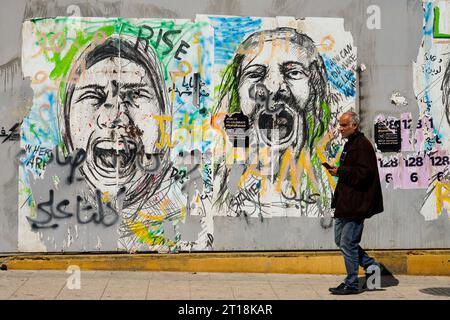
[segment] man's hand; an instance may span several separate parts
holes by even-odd
[[[333,167],[329,169],[327,169],[332,176],[337,176],[338,174],[338,169],[337,167]]]

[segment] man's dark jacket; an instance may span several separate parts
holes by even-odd
[[[369,140],[360,132],[355,132],[348,140],[344,147],[340,161],[340,166],[338,170],[338,183],[335,190],[331,206],[335,211],[334,218],[369,218],[374,215],[383,211],[383,204],[382,193],[378,170],[377,161],[374,149]]]

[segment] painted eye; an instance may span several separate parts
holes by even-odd
[[[298,80],[304,78],[306,75],[301,71],[297,70],[287,71],[286,74],[287,78],[295,80]]]
[[[99,99],[99,96],[95,94],[84,94],[79,100],[95,99]]]
[[[249,67],[245,70],[243,78],[246,78],[251,80],[252,81],[259,81],[265,77],[267,71],[267,67],[259,65],[254,65]]]
[[[150,98],[150,96],[149,92],[145,89],[134,89],[136,90],[132,90],[129,95],[131,99],[136,100],[142,98]]]
[[[86,100],[93,100],[93,105],[98,105],[100,102],[104,100],[104,96],[103,95],[98,93],[99,92],[91,91],[85,91],[76,101],[76,103]]]
[[[140,90],[133,90],[131,94],[132,99],[138,99],[141,95],[141,94]]]
[[[253,79],[258,79],[262,77],[263,75],[261,73],[257,72],[252,72],[248,74],[248,78]]]

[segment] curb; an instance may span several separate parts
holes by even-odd
[[[31,255],[31,254],[0,256],[0,261],[5,264],[9,270],[66,270],[70,265],[75,265],[84,270],[137,271],[166,271],[189,272],[262,273],[313,274],[346,274],[345,267],[342,255],[339,251],[300,251],[298,252],[238,252],[216,253],[189,253],[159,254],[155,253],[137,254],[118,253],[114,254],[41,254]],[[383,264],[392,272],[396,274],[415,275],[439,275],[450,276],[450,250],[378,250],[366,252]],[[359,272],[363,274],[362,267]]]

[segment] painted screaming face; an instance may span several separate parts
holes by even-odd
[[[240,105],[243,113],[249,116],[257,130],[259,140],[269,146],[283,150],[294,143],[303,144],[305,139],[303,130],[299,130],[304,124],[303,113],[310,96],[310,86],[309,55],[298,44],[285,39],[284,34],[280,34],[278,38],[276,34],[262,43],[255,43],[250,47],[252,52],[244,56],[242,64],[239,88]],[[273,41],[278,41],[279,46],[274,45]]]
[[[139,59],[133,59],[132,46],[124,47],[123,55],[117,54],[109,54],[103,58],[102,52],[112,51],[113,46],[105,46],[106,50],[98,50],[96,60],[90,63],[88,54],[86,66],[79,74],[77,81],[72,85],[65,105],[66,141],[70,146],[69,151],[81,149],[86,151],[86,160],[83,164],[82,171],[90,184],[104,191],[112,191],[145,175],[136,163],[143,160],[148,159],[150,155],[159,154],[163,152],[158,146],[161,134],[158,116],[164,114],[164,106],[165,100],[161,98],[162,89],[156,85],[155,76],[150,73],[148,65],[142,64]]]

